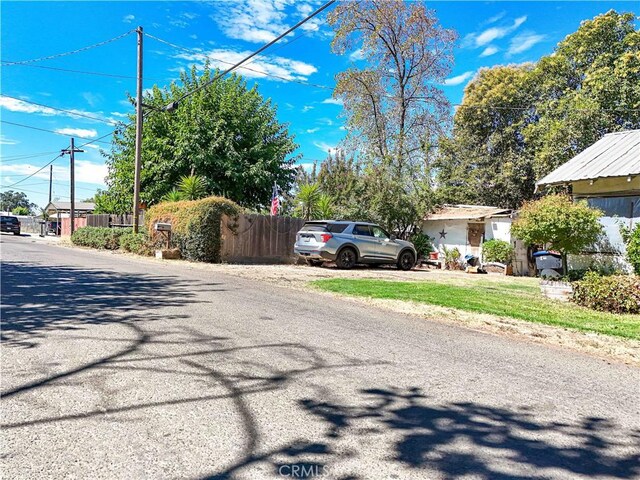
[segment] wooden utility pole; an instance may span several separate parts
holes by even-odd
[[[134,233],[138,233],[139,221],[140,187],[141,163],[142,132],[143,124],[142,98],[143,78],[143,29],[140,25],[136,30],[137,34],[137,83],[136,106],[136,128],[135,151],[134,195],[133,196],[133,229]]]
[[[70,154],[70,233],[73,234],[75,230],[75,158],[74,154],[84,152],[84,150],[76,149],[74,143],[74,139],[72,136],[70,149],[62,150],[62,154]]]
[[[53,165],[50,165],[50,170],[49,189],[49,203],[51,203],[52,199],[52,175]]]

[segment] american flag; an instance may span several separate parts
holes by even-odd
[[[271,209],[270,214],[271,212],[271,216],[277,216],[280,205],[279,196],[278,197],[279,189],[277,185],[278,184],[274,184],[272,194]]]

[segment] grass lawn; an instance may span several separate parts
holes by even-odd
[[[473,281],[460,282],[453,276],[450,283],[442,278],[436,281],[403,282],[363,279],[328,279],[311,282],[312,285],[323,290],[353,296],[410,301],[435,305],[473,312],[490,314],[544,324],[566,327],[575,329],[640,340],[640,315],[603,313],[581,307],[574,304],[548,300],[541,294],[537,283],[515,281],[511,283],[473,276]]]

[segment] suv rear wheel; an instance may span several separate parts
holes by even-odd
[[[357,257],[354,249],[348,247],[343,249],[339,252],[335,262],[338,267],[342,269],[349,269],[355,265]]]
[[[407,250],[401,253],[398,259],[397,266],[399,270],[407,271],[411,269],[415,264],[415,257],[412,252]]]

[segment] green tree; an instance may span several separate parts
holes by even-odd
[[[430,176],[428,150],[449,123],[449,104],[442,91],[434,86],[442,83],[451,70],[456,33],[439,25],[433,11],[427,9],[423,1],[405,2],[398,0],[371,0],[356,2],[340,2],[328,16],[328,21],[334,27],[333,51],[340,54],[359,49],[364,58],[363,67],[353,66],[338,74],[334,97],[342,99],[348,132],[345,142],[346,147],[359,152],[359,161],[366,167],[362,169],[364,197],[371,197],[369,215],[384,220],[384,225],[393,230],[405,231],[408,223],[415,224],[424,213],[414,208],[401,208],[424,198],[422,184],[429,184]],[[378,188],[380,179],[393,180],[393,185],[381,192]]]
[[[15,211],[16,208],[21,207],[27,211],[27,216],[38,206],[30,202],[27,196],[24,192],[17,192],[12,190],[8,190],[8,191],[0,193],[0,206],[2,211],[16,212]]]
[[[323,193],[318,197],[317,204],[317,215],[319,219],[332,219],[335,213],[334,204],[333,198],[325,193]]]
[[[315,183],[311,184],[306,184],[300,185],[294,200],[296,206],[295,211],[298,215],[306,220],[315,219],[318,217],[318,203],[321,197],[321,193],[319,185],[320,184]]]
[[[599,210],[590,208],[585,201],[573,202],[568,196],[560,195],[549,195],[535,201],[526,202],[520,211],[518,217],[511,227],[511,234],[515,237],[530,245],[545,245],[561,253],[563,262],[563,272],[567,274],[567,254],[577,254],[582,252],[584,248],[596,243],[603,232],[603,228],[598,219],[604,214]]]
[[[30,209],[23,206],[17,206],[19,207],[15,207],[12,211],[13,214],[18,215],[24,216],[31,215],[31,213],[32,213]]]
[[[189,200],[197,200],[204,197],[207,191],[207,185],[204,177],[196,175],[192,175],[188,176],[183,176],[180,180],[178,190],[182,199]]]
[[[174,188],[174,189],[170,191],[162,197],[162,201],[165,202],[175,202],[180,201],[184,198],[182,194],[179,190]]]
[[[640,33],[634,29],[634,14],[611,11],[583,23],[578,30],[559,43],[553,54],[542,58],[535,64],[499,66],[480,70],[474,79],[466,86],[463,100],[454,117],[454,127],[450,138],[440,138],[436,164],[438,201],[442,203],[475,203],[515,208],[534,197],[535,181],[577,154],[609,132],[628,129],[640,128]]]
[[[279,123],[276,117],[276,108],[261,96],[256,87],[248,88],[245,81],[236,74],[207,83],[219,72],[207,69],[199,76],[194,67],[191,72],[182,74],[179,83],[173,83],[167,88],[161,89],[156,86],[144,98],[144,104],[158,110],[170,102],[179,100],[186,92],[196,92],[180,102],[176,111],[168,112],[150,110],[145,118],[142,153],[141,200],[149,205],[156,203],[176,186],[183,176],[198,175],[206,179],[206,194],[224,196],[246,207],[259,208],[269,203],[274,182],[285,190],[290,187],[294,176],[292,166],[296,158],[291,156],[297,147],[285,124]],[[109,173],[107,179],[108,193],[116,210],[130,211],[133,193],[135,126],[122,124],[114,139],[112,151],[107,154]]]

